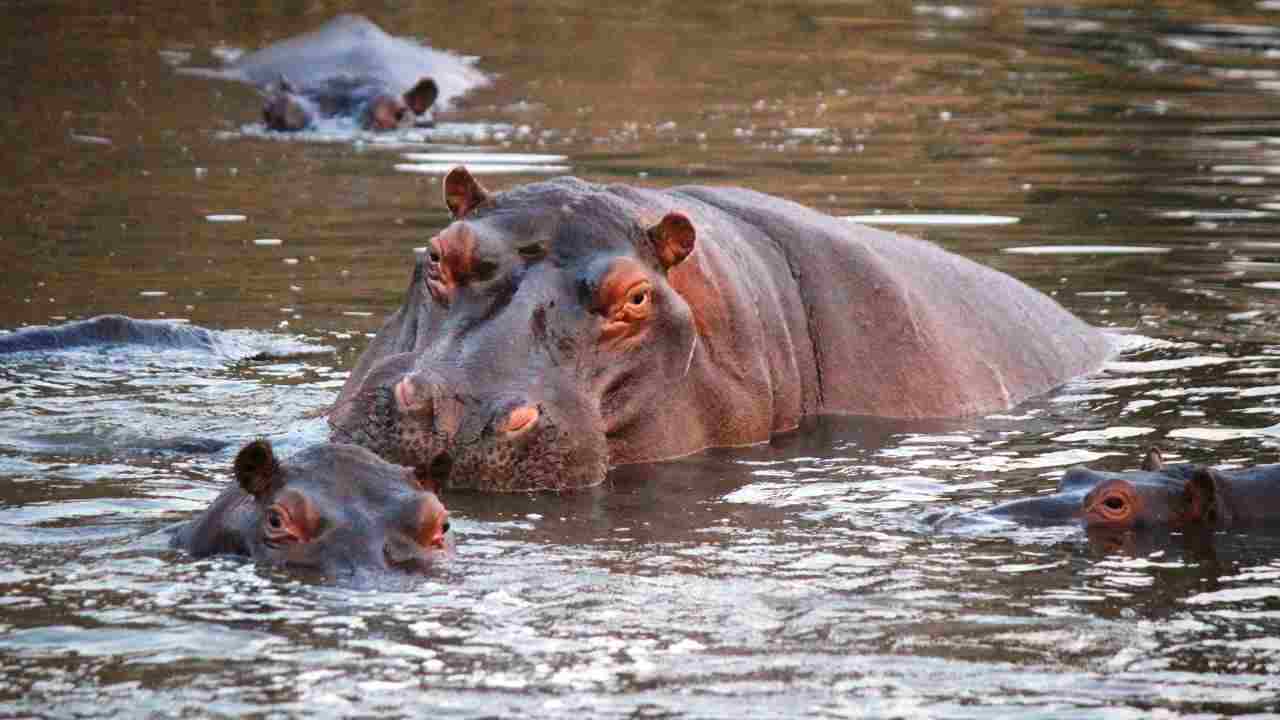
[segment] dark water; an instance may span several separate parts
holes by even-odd
[[[921,521],[930,514],[1048,490],[1072,463],[1131,469],[1151,443],[1180,459],[1235,464],[1280,461],[1280,2],[632,3],[606,9],[594,3],[320,3],[170,4],[4,3],[0,82],[7,104],[0,167],[0,328],[115,312],[302,338],[339,347],[336,357],[252,364],[173,354],[83,352],[0,364],[0,716],[352,715],[478,717],[1194,717],[1280,712],[1280,536],[1090,538],[1073,529],[939,536]],[[356,355],[407,286],[412,250],[446,222],[437,166],[410,153],[552,154],[482,176],[494,189],[528,181],[562,166],[587,179],[661,186],[689,182],[749,185],[841,215],[927,214],[936,224],[901,227],[1035,284],[1093,323],[1140,335],[1108,369],[998,416],[942,423],[824,420],[763,446],[620,470],[604,488],[567,497],[450,497],[459,552],[429,577],[358,590],[223,559],[195,561],[166,550],[163,528],[203,507],[226,481],[230,450],[208,453],[167,440],[271,436],[287,447],[324,437],[322,417]],[[430,132],[372,139],[338,126],[296,142],[262,136],[253,90],[174,73],[314,27],[341,11],[361,11],[389,31],[476,57],[496,80]],[[940,214],[1018,218],[1017,224],[958,224]],[[1099,246],[1111,252],[1034,253],[1045,246]]]

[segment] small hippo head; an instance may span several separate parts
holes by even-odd
[[[262,113],[264,123],[269,129],[290,132],[304,130],[313,124],[317,115],[315,104],[297,91],[293,84],[282,75],[277,82],[266,90]]]
[[[361,358],[329,417],[335,439],[362,444],[395,462],[413,466],[447,486],[494,492],[573,489],[602,483],[610,466],[650,459],[654,447],[700,448],[696,413],[666,410],[694,394],[680,391],[700,341],[691,307],[670,282],[667,274],[694,251],[694,226],[680,210],[648,206],[628,188],[596,186],[570,177],[524,186],[492,197],[464,168],[456,168],[444,181],[445,199],[455,221],[429,241],[418,257],[408,298]]]
[[[1222,478],[1211,468],[1195,465],[1164,465],[1157,450],[1146,457],[1141,470],[1125,472],[1102,472],[1083,467],[1072,468],[1064,474],[1055,493],[1012,501],[983,510],[938,518],[937,524],[939,528],[954,529],[994,520],[1012,522],[1030,526],[1079,524],[1088,530],[1128,530],[1179,529],[1197,525],[1213,525],[1225,521],[1219,497],[1222,491]]]
[[[331,575],[392,568],[422,569],[430,565],[440,551],[447,549],[448,514],[434,493],[423,489],[410,469],[389,464],[361,447],[329,443],[309,448],[281,461],[267,441],[255,441],[242,448],[233,463],[237,485],[252,499],[225,515],[209,528],[239,533],[242,550],[255,560],[269,564],[316,569]]]
[[[364,128],[372,130],[390,130],[415,125],[420,117],[426,114],[438,95],[438,87],[432,78],[422,78],[415,86],[399,97],[388,93],[379,93],[368,102],[361,117],[361,123]]]

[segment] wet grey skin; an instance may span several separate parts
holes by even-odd
[[[431,567],[450,549],[448,513],[433,491],[424,488],[410,469],[386,462],[358,446],[328,443],[307,448],[283,460],[277,458],[269,442],[260,439],[245,446],[234,460],[235,483],[226,490],[200,515],[176,528],[171,544],[196,556],[239,555],[267,565],[318,571],[329,577],[348,577],[391,570],[422,571]]]
[[[1218,470],[1199,464],[1165,464],[1159,450],[1150,450],[1139,471],[1107,472],[1075,467],[1066,472],[1053,494],[1010,501],[991,508],[937,518],[933,523],[937,529],[961,529],[995,521],[1005,521],[1030,526],[1079,524],[1087,529],[1130,529],[1134,530],[1204,528],[1260,528],[1280,524],[1280,465],[1262,465],[1236,470]]]
[[[52,351],[98,345],[120,345],[127,344],[148,345],[160,348],[203,350],[214,352],[220,351],[220,344],[213,332],[203,328],[167,320],[139,320],[116,314],[110,314],[54,326],[35,326],[23,328],[0,336],[0,355],[21,352]]]

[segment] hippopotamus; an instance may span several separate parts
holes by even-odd
[[[31,326],[0,334],[0,355],[30,352],[52,352],[93,347],[139,346],[163,350],[178,350],[202,352],[230,359],[267,360],[333,353],[332,347],[308,345],[277,339],[263,338],[267,347],[257,347],[239,337],[174,320],[156,319],[138,319],[118,314],[107,314],[51,326]]]
[[[442,189],[453,220],[419,251],[405,300],[359,357],[329,415],[333,439],[364,445],[393,462],[417,467],[448,487],[497,491],[562,490],[599,484],[612,466],[680,457],[708,447],[758,443],[814,414],[839,413],[906,418],[963,416],[1000,410],[1098,368],[1113,348],[1110,339],[1038,291],[1004,274],[917,239],[850,223],[779,198],[740,188],[685,186],[665,190],[594,184],[567,176],[491,194],[462,166],[447,174]]]
[[[222,344],[213,332],[204,328],[167,320],[140,320],[116,314],[110,314],[53,326],[30,326],[0,335],[0,354],[23,352],[54,351],[96,345],[113,345],[136,344],[217,352]]]
[[[430,566],[448,546],[449,516],[434,491],[423,486],[412,469],[390,464],[358,446],[328,443],[312,446],[280,460],[267,440],[256,440],[242,447],[232,464],[235,483],[222,492],[202,514],[178,527],[170,544],[197,557],[225,554],[245,556],[264,564],[319,570],[330,576],[400,568],[419,570]]]
[[[368,19],[354,15],[340,15],[311,33],[284,40],[239,58],[220,69],[183,68],[182,72],[243,82],[256,86],[264,94],[263,121],[270,130],[293,131],[311,128],[322,118],[340,117],[353,118],[365,129],[388,130],[431,119],[428,110],[438,99],[443,105],[488,82],[487,76],[463,58],[388,35]]]
[[[1262,465],[1236,470],[1220,470],[1192,463],[1166,464],[1158,448],[1149,450],[1138,471],[1107,472],[1074,466],[1062,476],[1056,493],[1011,501],[988,509],[937,518],[935,526],[944,529],[956,529],[993,520],[1036,526],[1079,524],[1088,530],[1139,530],[1203,528],[1255,528],[1280,524],[1280,464]]]

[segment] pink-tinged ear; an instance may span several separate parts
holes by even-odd
[[[261,499],[268,495],[274,487],[280,471],[279,464],[274,454],[272,446],[268,441],[259,439],[250,443],[240,450],[234,461],[234,474],[242,489],[257,499]]]
[[[1188,524],[1199,524],[1225,526],[1231,519],[1224,516],[1224,509],[1219,502],[1220,487],[1218,473],[1210,468],[1202,467],[1197,469],[1184,485],[1184,496],[1185,512],[1182,520]]]
[[[444,195],[445,201],[454,219],[461,219],[483,202],[488,199],[488,191],[478,183],[464,166],[458,166],[449,172],[444,181]]]
[[[434,80],[428,77],[424,77],[411,89],[403,95],[404,102],[415,114],[420,115],[426,112],[435,101],[439,94],[438,87]]]
[[[684,214],[677,212],[669,212],[659,223],[647,229],[647,234],[664,269],[669,269],[679,264],[691,254],[694,248],[696,234],[693,224]]]

